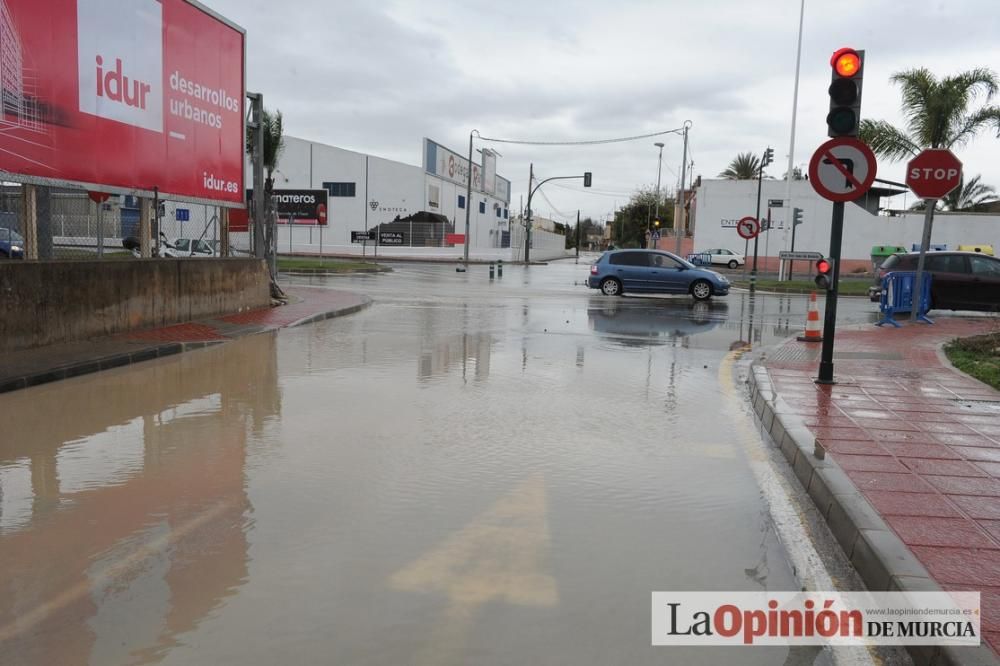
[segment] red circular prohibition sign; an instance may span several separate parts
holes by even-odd
[[[741,237],[747,240],[754,238],[759,234],[760,228],[758,220],[750,215],[745,217],[741,218],[737,224],[737,231],[740,236]]]
[[[864,143],[854,137],[837,137],[822,144],[814,153],[809,163],[809,178],[814,190],[824,198],[836,202],[843,202],[852,201],[861,197],[869,190],[874,181],[877,170],[877,164],[875,156],[871,149]],[[831,151],[840,146],[850,147],[862,155],[867,165],[867,171],[863,180],[858,179],[837,160]],[[833,191],[819,179],[819,166],[825,160],[836,166],[846,180],[853,182],[853,188],[846,192],[839,192]]]

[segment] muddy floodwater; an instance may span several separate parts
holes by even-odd
[[[526,268],[506,267],[504,278],[489,282],[484,266],[460,275],[450,266],[400,266],[390,275],[290,279],[300,284],[367,292],[376,302],[360,314],[242,340],[143,364],[0,395],[0,663],[30,665],[115,664],[746,664],[827,663],[829,655],[816,651],[650,647],[651,591],[796,589],[800,583],[785,542],[776,536],[768,496],[748,445],[763,445],[738,382],[747,365],[746,347],[763,348],[797,332],[804,324],[805,297],[733,295],[697,305],[688,298],[607,298],[581,286],[588,267],[570,262]],[[844,322],[871,321],[871,304],[855,300],[840,305]]]

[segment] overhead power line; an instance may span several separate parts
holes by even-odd
[[[524,145],[565,146],[588,145],[606,144],[633,141],[670,134],[675,134],[684,130],[683,127],[674,129],[633,136],[605,139],[577,141],[541,141],[479,137],[481,141],[500,143]]]

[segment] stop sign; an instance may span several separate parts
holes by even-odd
[[[958,186],[962,177],[962,164],[950,150],[944,149],[926,149],[909,162],[907,168],[906,183],[918,197],[926,199],[937,199],[942,198]]]

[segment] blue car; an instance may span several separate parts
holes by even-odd
[[[677,256],[664,251],[635,249],[607,251],[591,266],[588,287],[601,290],[604,295],[620,295],[624,293],[647,293],[690,294],[698,301],[729,294],[730,284],[726,277],[711,270],[700,268]]]
[[[8,228],[0,227],[0,259],[24,259],[24,239],[16,232]]]

